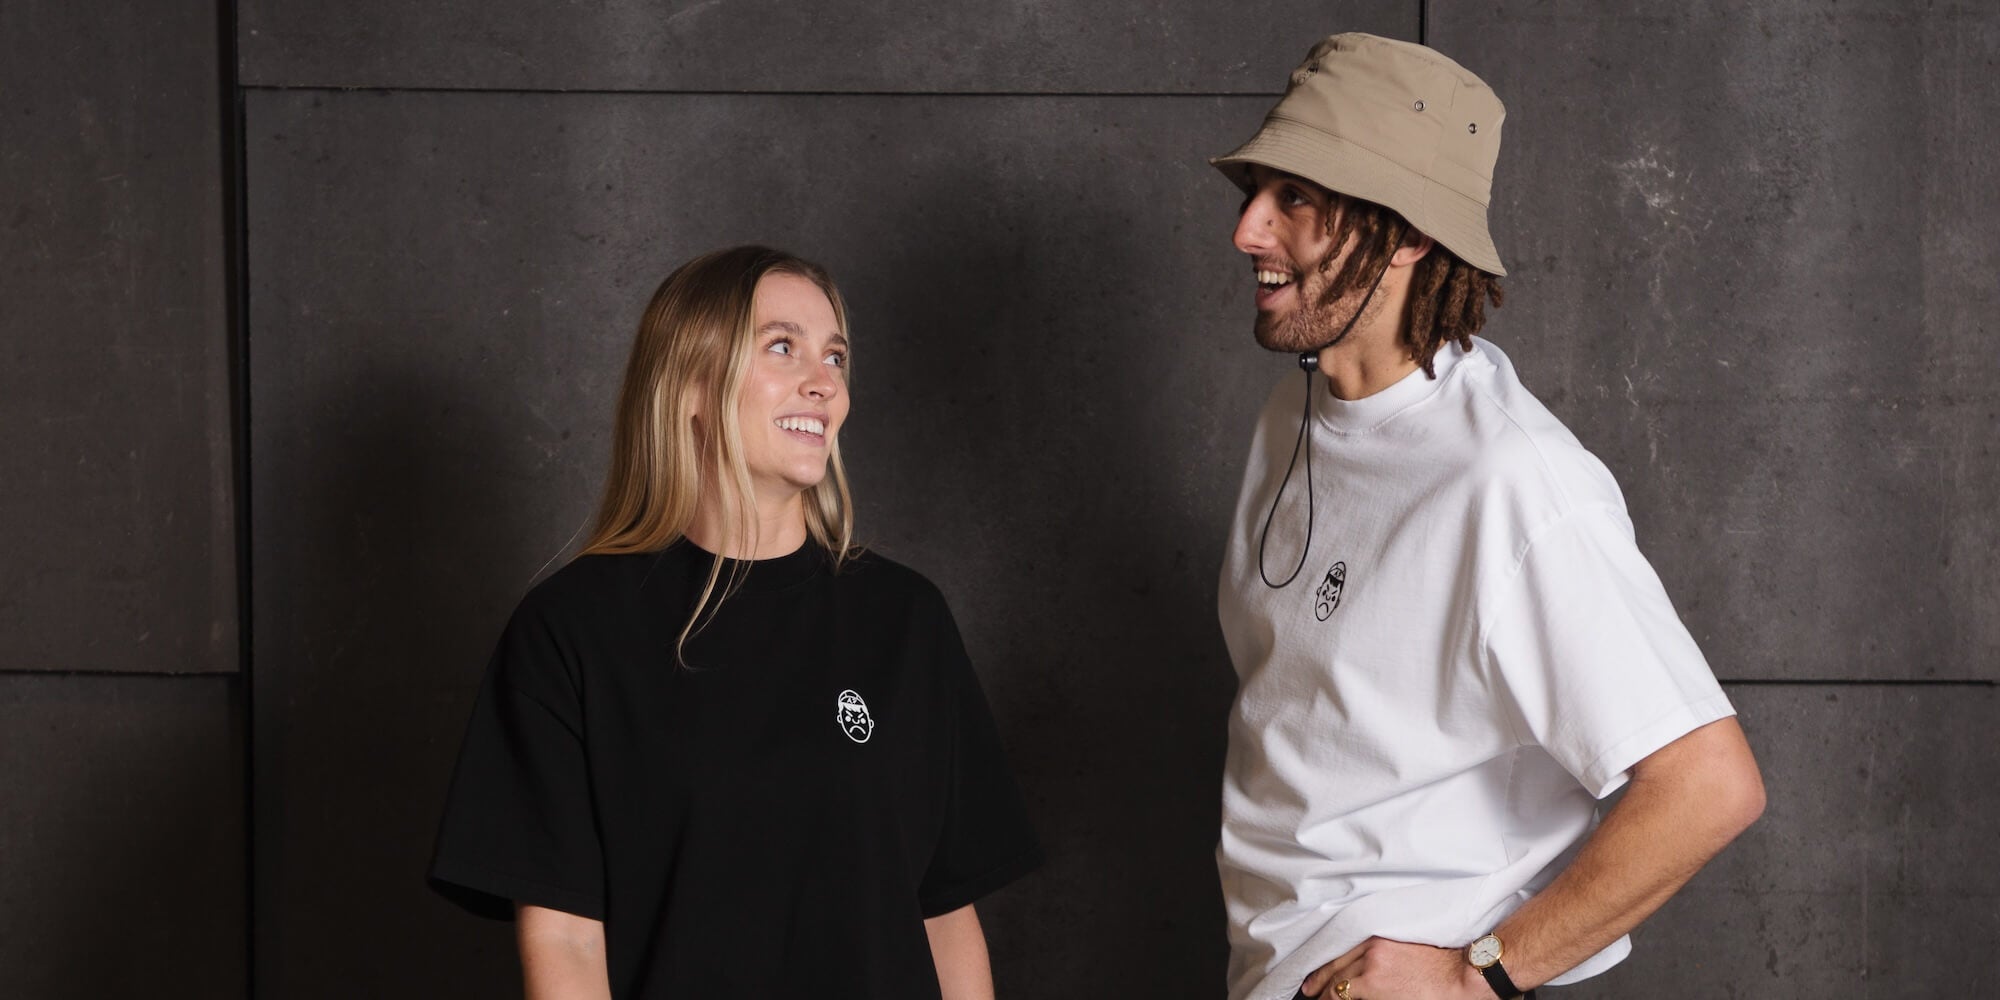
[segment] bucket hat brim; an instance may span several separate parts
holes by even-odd
[[[1233,152],[1208,161],[1242,190],[1250,191],[1249,167],[1254,164],[1302,177],[1334,192],[1385,206],[1399,213],[1413,226],[1473,266],[1498,277],[1507,274],[1489,232],[1486,206],[1433,180],[1426,178],[1363,146],[1273,112],[1256,135]]]

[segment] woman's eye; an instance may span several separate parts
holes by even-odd
[[[785,340],[777,340],[770,344],[766,350],[783,355],[788,355],[792,354],[792,347],[789,341]]]
[[[846,365],[846,355],[841,353],[836,352],[828,354],[824,363],[837,368],[844,368]]]

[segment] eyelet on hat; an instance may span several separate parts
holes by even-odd
[[[1477,123],[1468,123],[1468,132],[1472,134],[1477,134]]]
[[[1414,102],[1414,110],[1420,112],[1424,111],[1426,106],[1423,100],[1419,99]]]

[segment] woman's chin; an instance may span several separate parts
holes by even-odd
[[[812,473],[801,471],[780,476],[780,484],[776,491],[784,494],[788,500],[816,487],[826,480],[826,471],[822,468]]]

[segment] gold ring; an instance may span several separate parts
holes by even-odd
[[[1351,986],[1351,980],[1343,979],[1335,983],[1334,991],[1339,1000],[1352,1000],[1349,993]]]

